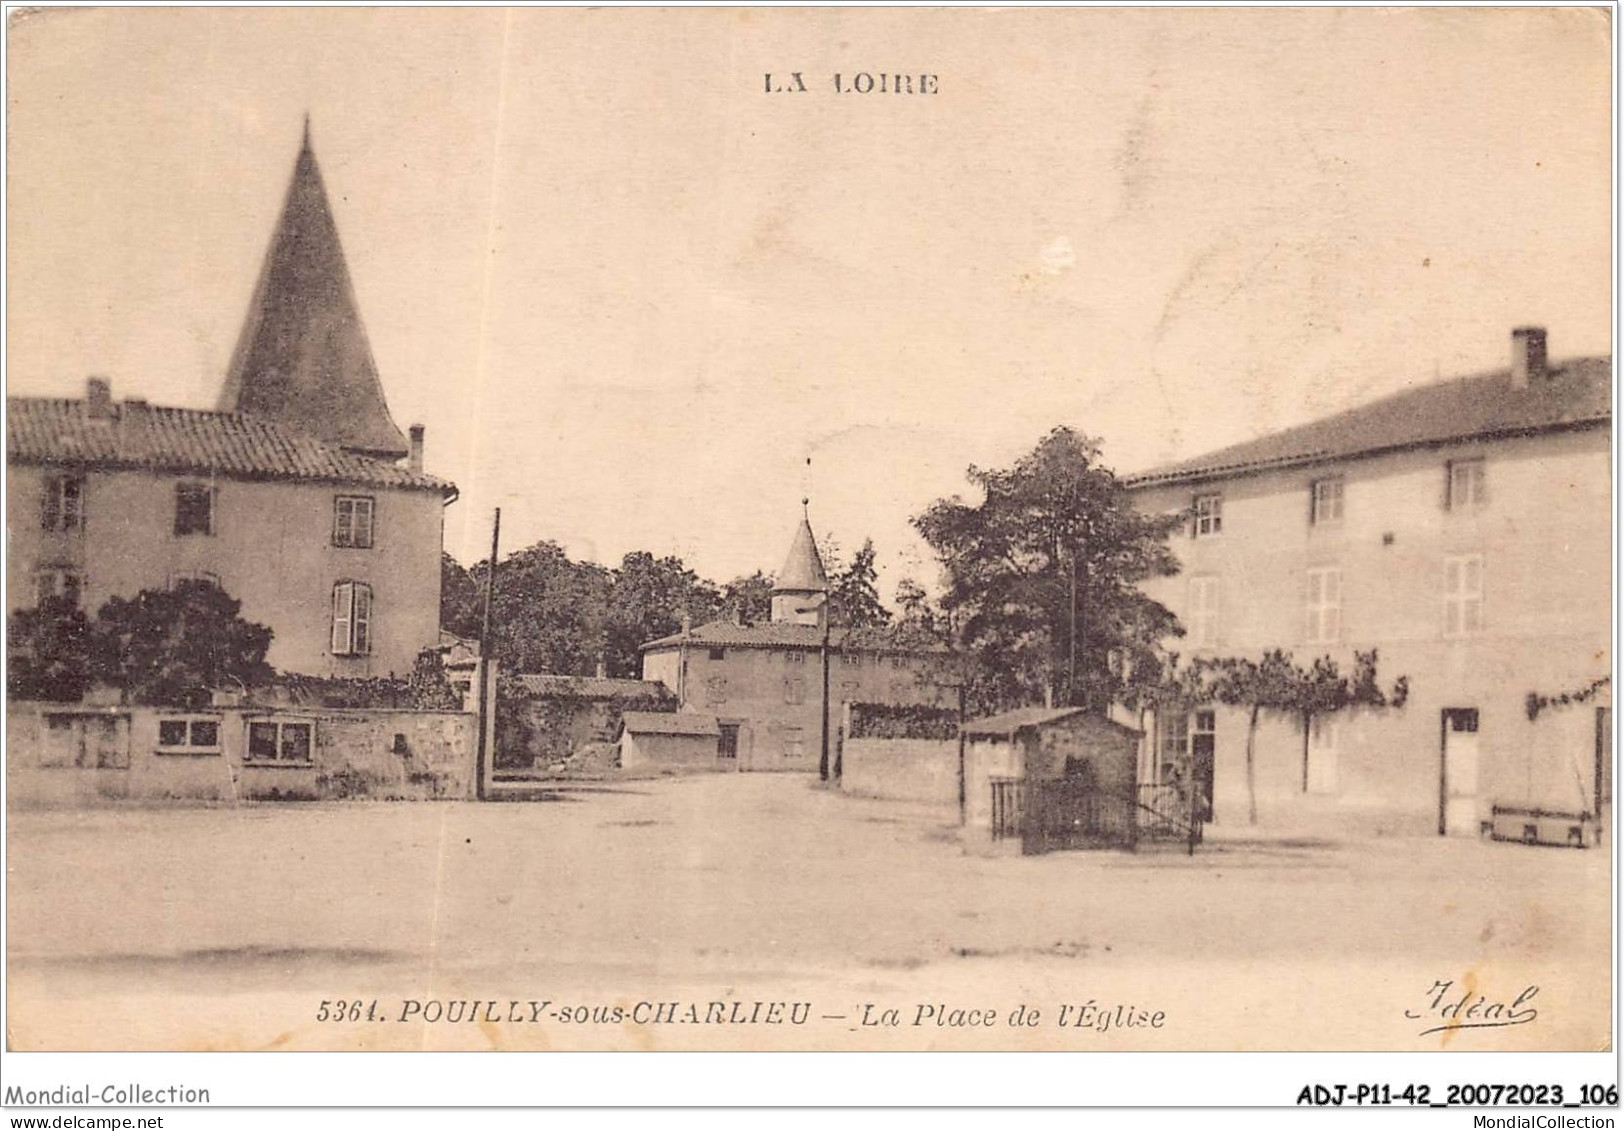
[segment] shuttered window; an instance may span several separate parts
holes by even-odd
[[[331,649],[334,655],[369,655],[371,650],[373,611],[372,590],[365,582],[345,581],[335,585],[332,594]]]

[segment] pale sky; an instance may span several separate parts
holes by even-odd
[[[780,566],[806,493],[816,528],[848,549],[875,538],[887,598],[902,575],[933,583],[936,569],[907,521],[936,497],[964,490],[967,464],[1006,466],[1058,423],[1103,437],[1107,461],[1124,472],[1241,440],[1421,382],[1503,365],[1513,324],[1546,324],[1555,358],[1610,352],[1609,22],[1605,10],[496,10],[55,10],[14,20],[10,33],[8,390],[14,394],[81,395],[87,374],[109,375],[116,395],[213,408],[292,168],[306,110],[375,356],[397,423],[428,425],[427,467],[462,489],[447,517],[447,548],[468,563],[487,553],[492,506],[502,506],[504,552],[545,538],[609,565],[633,548],[675,554],[715,580]],[[936,95],[833,93],[830,76],[867,70],[937,74]],[[763,73],[802,72],[806,93],[765,93]]]

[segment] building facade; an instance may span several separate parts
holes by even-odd
[[[796,532],[788,559],[774,585],[771,622],[759,625],[721,619],[643,645],[643,680],[658,680],[674,690],[682,710],[715,714],[720,726],[721,765],[725,768],[762,771],[817,771],[822,760],[824,737],[828,735],[830,761],[837,757],[843,707],[848,702],[935,705],[955,705],[957,690],[941,681],[938,653],[890,644],[881,636],[828,624],[827,579],[809,523],[804,519]]]
[[[1338,712],[1309,726],[1265,716],[1256,743],[1254,781],[1261,821],[1333,818],[1364,829],[1477,835],[1497,806],[1593,813],[1610,807],[1611,367],[1607,358],[1548,363],[1543,329],[1517,330],[1509,369],[1420,387],[1326,419],[1127,479],[1143,510],[1188,515],[1186,531],[1174,540],[1183,570],[1144,588],[1178,615],[1188,635],[1169,645],[1186,656],[1251,656],[1279,647],[1303,663],[1330,654],[1348,671],[1356,651],[1377,650],[1381,682],[1408,677],[1409,699],[1400,710]],[[1151,729],[1140,777],[1153,781],[1180,762],[1203,778],[1221,824],[1248,820],[1244,712],[1217,707],[1159,717]]]
[[[423,430],[414,426],[408,443],[388,414],[307,132],[217,412],[154,406],[137,397],[115,402],[108,381],[92,377],[84,399],[8,398],[9,605],[17,609],[53,596],[71,598],[92,615],[105,600],[194,578],[217,584],[242,603],[241,615],[274,630],[267,662],[280,670],[330,676],[406,675],[421,651],[437,646],[443,512],[456,488],[422,470]]]

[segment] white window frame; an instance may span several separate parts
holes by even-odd
[[[1213,574],[1200,574],[1189,577],[1188,583],[1189,640],[1192,647],[1198,649],[1208,649],[1217,647],[1221,606],[1220,578]]]
[[[370,656],[375,618],[375,602],[372,587],[364,581],[345,580],[335,583],[332,592],[330,646],[333,654],[339,656]]]
[[[224,718],[216,715],[191,715],[174,714],[160,716],[158,720],[159,736],[154,753],[162,755],[204,756],[220,756],[223,750],[222,741]],[[179,743],[165,743],[162,737],[164,724],[179,724],[183,729],[183,741]],[[215,727],[213,743],[199,742],[198,724],[211,725]]]
[[[304,767],[313,766],[317,737],[316,721],[312,718],[301,717],[251,716],[244,719],[244,732],[243,761],[245,765]],[[253,751],[253,735],[255,726],[270,726],[275,728],[275,755],[268,757],[255,755]],[[285,756],[286,744],[285,735],[288,728],[305,727],[308,733],[305,758],[290,758]]]
[[[1342,522],[1345,511],[1345,481],[1340,475],[1315,480],[1311,485],[1311,525],[1316,526],[1334,525]]]
[[[375,544],[376,503],[374,496],[356,495],[339,495],[334,497],[332,544],[335,548],[356,549],[373,549]],[[360,517],[365,514],[364,524]]]
[[[1484,579],[1484,560],[1481,552],[1446,556],[1444,570],[1444,637],[1452,639],[1468,637],[1481,633],[1483,627]],[[1475,571],[1475,586],[1467,584]]]
[[[1336,643],[1342,638],[1343,604],[1343,575],[1340,566],[1324,566],[1307,569],[1305,577],[1305,641],[1310,644],[1323,644]]]
[[[795,650],[785,653],[785,659],[787,663],[798,664],[804,664],[806,657],[804,651]]]
[[[1193,502],[1194,519],[1193,536],[1198,539],[1216,537],[1222,534],[1222,495],[1217,492],[1195,495]]]
[[[1485,459],[1478,457],[1468,459],[1452,460],[1447,463],[1447,504],[1450,511],[1468,511],[1480,508],[1487,502]]]

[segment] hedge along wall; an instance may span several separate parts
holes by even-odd
[[[958,714],[957,709],[927,705],[900,705],[877,703],[854,702],[847,705],[844,733],[848,739],[928,739],[935,740],[956,739],[958,732]]]

